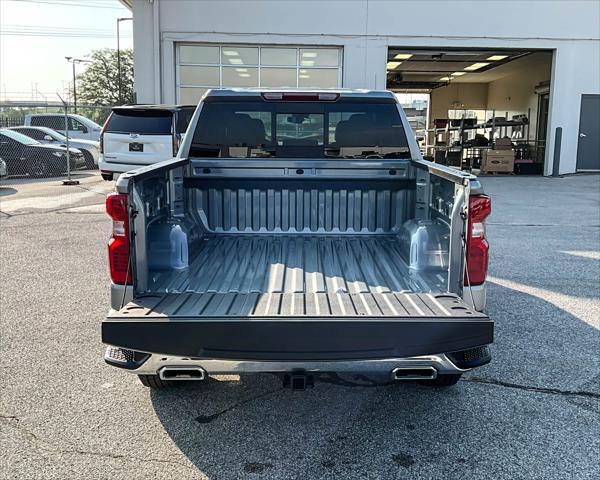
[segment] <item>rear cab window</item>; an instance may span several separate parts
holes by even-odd
[[[403,127],[397,105],[394,101],[358,101],[341,97],[334,101],[271,101],[253,97],[244,99],[224,99],[216,98],[208,101],[203,105],[190,148],[190,156],[242,158],[261,157],[292,158],[411,158],[406,133]]]

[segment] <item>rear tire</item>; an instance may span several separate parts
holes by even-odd
[[[101,177],[106,181],[112,181],[113,179],[113,174],[111,173],[101,173]]]
[[[85,162],[85,169],[89,169],[89,170],[98,168],[95,163],[92,155],[89,151],[83,150],[82,151]]]
[[[138,375],[139,379],[144,386],[154,389],[161,389],[168,388],[173,386],[173,382],[163,380],[157,375]]]
[[[425,385],[435,387],[447,387],[455,385],[461,378],[462,374],[441,374],[443,375],[438,375],[435,379],[431,380],[423,380],[418,383]]]

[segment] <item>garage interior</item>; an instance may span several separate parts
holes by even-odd
[[[552,57],[552,51],[509,50],[419,49],[389,47],[387,63],[387,88],[397,94],[416,133],[423,155],[436,162],[480,174],[543,174],[546,148]]]

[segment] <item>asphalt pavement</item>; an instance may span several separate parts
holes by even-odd
[[[413,384],[374,385],[364,379],[327,377],[305,392],[284,391],[278,379],[268,375],[220,377],[202,384],[190,384],[167,391],[152,391],[142,386],[135,377],[104,365],[99,324],[110,306],[105,246],[111,223],[103,211],[103,198],[114,187],[94,174],[82,177],[82,185],[66,187],[54,179],[42,182],[2,182],[0,188],[0,479],[289,479],[443,479],[595,479],[600,478],[600,324],[600,175],[586,175],[561,178],[509,177],[482,178],[483,186],[493,199],[493,213],[487,228],[492,251],[487,311],[497,324],[492,363],[468,374],[453,388],[439,390]]]

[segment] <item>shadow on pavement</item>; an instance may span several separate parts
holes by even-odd
[[[38,178],[26,177],[9,177],[2,180],[4,186],[33,184],[45,184],[53,182],[61,182],[67,179],[67,174],[55,177]],[[71,178],[76,180],[100,175],[98,170],[84,170],[82,171],[76,171],[71,174]]]
[[[282,389],[279,378],[269,375],[224,377],[201,384],[187,384],[168,390],[150,392],[151,400],[157,416],[176,445],[199,470],[210,478],[333,478],[523,478],[530,472],[538,478],[551,478],[562,469],[564,476],[569,468],[588,469],[589,443],[594,437],[593,423],[580,425],[583,431],[572,430],[573,417],[597,416],[600,393],[595,359],[599,338],[596,330],[572,315],[539,298],[493,284],[489,297],[491,315],[497,325],[492,364],[468,374],[455,387],[440,389],[407,383],[370,387],[350,376],[346,382],[317,381],[314,389],[298,392]],[[557,459],[569,455],[569,466],[542,460],[556,455]],[[593,390],[592,396],[579,396],[573,392],[584,389]],[[544,391],[536,387],[551,387],[557,391]]]
[[[13,195],[13,194],[17,193],[17,190],[13,188],[2,186],[0,184],[0,197],[5,196]]]

